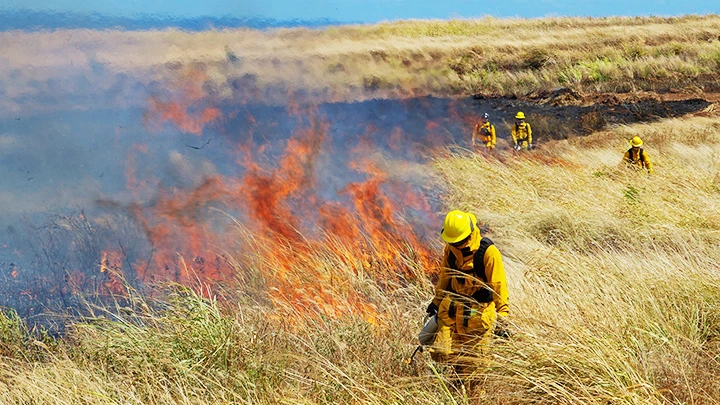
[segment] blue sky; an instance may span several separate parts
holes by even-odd
[[[457,0],[307,0],[303,1],[285,0],[184,0],[177,1],[161,0],[5,0],[0,3],[0,11],[26,10],[83,13],[97,13],[111,16],[132,17],[143,14],[168,18],[188,18],[229,16],[236,17],[259,17],[281,20],[303,20],[328,19],[340,22],[368,22],[412,18],[432,18],[475,17],[489,15],[500,17],[538,17],[552,15],[606,16],[611,15],[672,15],[720,13],[720,0],[687,0],[683,1],[653,0],[578,0],[507,0],[503,1]]]

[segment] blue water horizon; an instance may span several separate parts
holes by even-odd
[[[331,26],[362,23],[358,21],[340,21],[327,18],[305,19],[290,19],[286,20],[257,16],[216,16],[182,17],[166,15],[157,15],[141,14],[130,16],[121,16],[98,13],[89,13],[23,10],[16,10],[6,11],[0,10],[0,32],[17,30],[22,31],[54,30],[67,29],[121,30],[125,31],[174,29],[196,32],[208,30],[214,30],[244,28],[264,30],[269,29],[307,27],[305,28],[321,28]]]
[[[122,30],[126,31],[164,29],[172,28],[195,32],[199,31],[244,28],[265,30],[270,29],[303,27],[310,28],[322,28],[330,26],[379,23],[407,19],[470,19],[488,16],[500,18],[587,17],[598,18],[616,16],[634,17],[645,16],[674,17],[686,15],[704,15],[720,13],[720,3],[709,5],[690,2],[684,9],[676,3],[665,7],[641,7],[637,4],[623,6],[618,3],[622,0],[608,0],[609,7],[603,10],[572,5],[550,7],[543,3],[544,7],[508,9],[502,5],[484,8],[469,8],[460,13],[451,8],[442,11],[429,8],[423,3],[414,9],[405,11],[391,8],[381,11],[370,10],[363,14],[346,10],[276,10],[259,10],[253,13],[244,12],[233,13],[226,10],[188,12],[151,9],[132,12],[120,12],[116,10],[103,8],[85,10],[0,7],[0,32],[17,30],[26,31],[70,29]]]

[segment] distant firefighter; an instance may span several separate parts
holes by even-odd
[[[631,148],[626,151],[623,157],[621,164],[640,170],[647,170],[650,175],[654,172],[653,166],[647,153],[641,147],[643,143],[642,139],[638,136],[634,136],[630,142]]]
[[[532,149],[533,147],[532,130],[530,124],[525,121],[525,114],[522,112],[518,112],[515,117],[516,120],[511,133],[514,145],[514,150],[527,149]]]
[[[475,126],[472,135],[472,144],[474,149],[477,150],[483,145],[488,151],[494,150],[496,143],[496,133],[494,125],[490,122],[488,113],[485,113],[483,119],[478,122]]]

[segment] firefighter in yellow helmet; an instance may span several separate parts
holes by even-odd
[[[639,170],[647,170],[650,175],[654,172],[653,166],[647,153],[642,147],[643,143],[642,139],[637,135],[630,140],[631,148],[626,151],[623,157],[621,164],[635,168]]]
[[[489,115],[485,112],[483,119],[478,122],[475,126],[472,135],[472,144],[474,149],[478,150],[480,146],[484,146],[489,151],[494,150],[496,143],[496,133],[494,125],[489,121]]]
[[[526,149],[532,149],[533,145],[532,130],[530,124],[525,121],[525,114],[522,112],[518,112],[515,117],[515,123],[512,129],[511,134],[513,141],[515,150]]]
[[[502,259],[500,252],[490,239],[481,236],[475,215],[457,210],[448,213],[445,219],[441,235],[446,244],[443,252],[440,275],[435,290],[435,295],[427,310],[428,314],[437,313],[438,328],[432,349],[432,355],[435,360],[448,360],[453,356],[461,356],[468,351],[475,354],[484,350],[493,334],[506,338],[508,337],[506,320],[509,314],[509,300],[508,287]]]

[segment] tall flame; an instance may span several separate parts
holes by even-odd
[[[371,322],[378,322],[381,316],[368,298],[346,283],[349,272],[364,273],[383,281],[412,277],[411,266],[431,267],[432,255],[411,225],[402,216],[410,210],[432,218],[429,202],[409,185],[394,179],[378,160],[370,136],[365,136],[347,159],[338,159],[328,140],[329,123],[315,110],[291,102],[287,110],[296,118],[297,126],[279,154],[272,145],[256,145],[249,141],[237,146],[238,162],[242,170],[238,176],[214,174],[192,189],[160,187],[154,182],[141,181],[136,166],[126,168],[128,186],[136,196],[148,194],[147,183],[156,189],[154,198],[142,199],[128,208],[143,229],[152,247],[151,260],[135,263],[133,267],[139,280],[147,283],[172,280],[183,283],[224,284],[232,282],[239,266],[254,266],[262,270],[270,299],[279,306],[291,308],[298,313],[320,313],[329,316],[359,315]],[[151,98],[146,118],[150,127],[157,123],[172,122],[183,132],[200,134],[206,124],[220,120],[219,110],[205,104],[202,95],[202,74],[191,74],[178,93],[179,101],[163,102]],[[341,169],[354,174],[355,181],[348,182],[331,197],[318,177],[319,161],[333,157],[331,167],[347,161]],[[212,221],[213,208],[238,218],[251,236],[239,240],[233,222]],[[129,166],[137,164],[137,154],[149,154],[147,147],[136,145],[126,161]],[[390,148],[401,148],[403,133],[396,129],[388,143]],[[102,259],[104,272],[118,261],[106,251]],[[227,253],[239,249],[244,253],[238,262],[231,260]],[[115,264],[114,269],[121,271],[123,266]],[[190,111],[203,111],[194,116]]]

